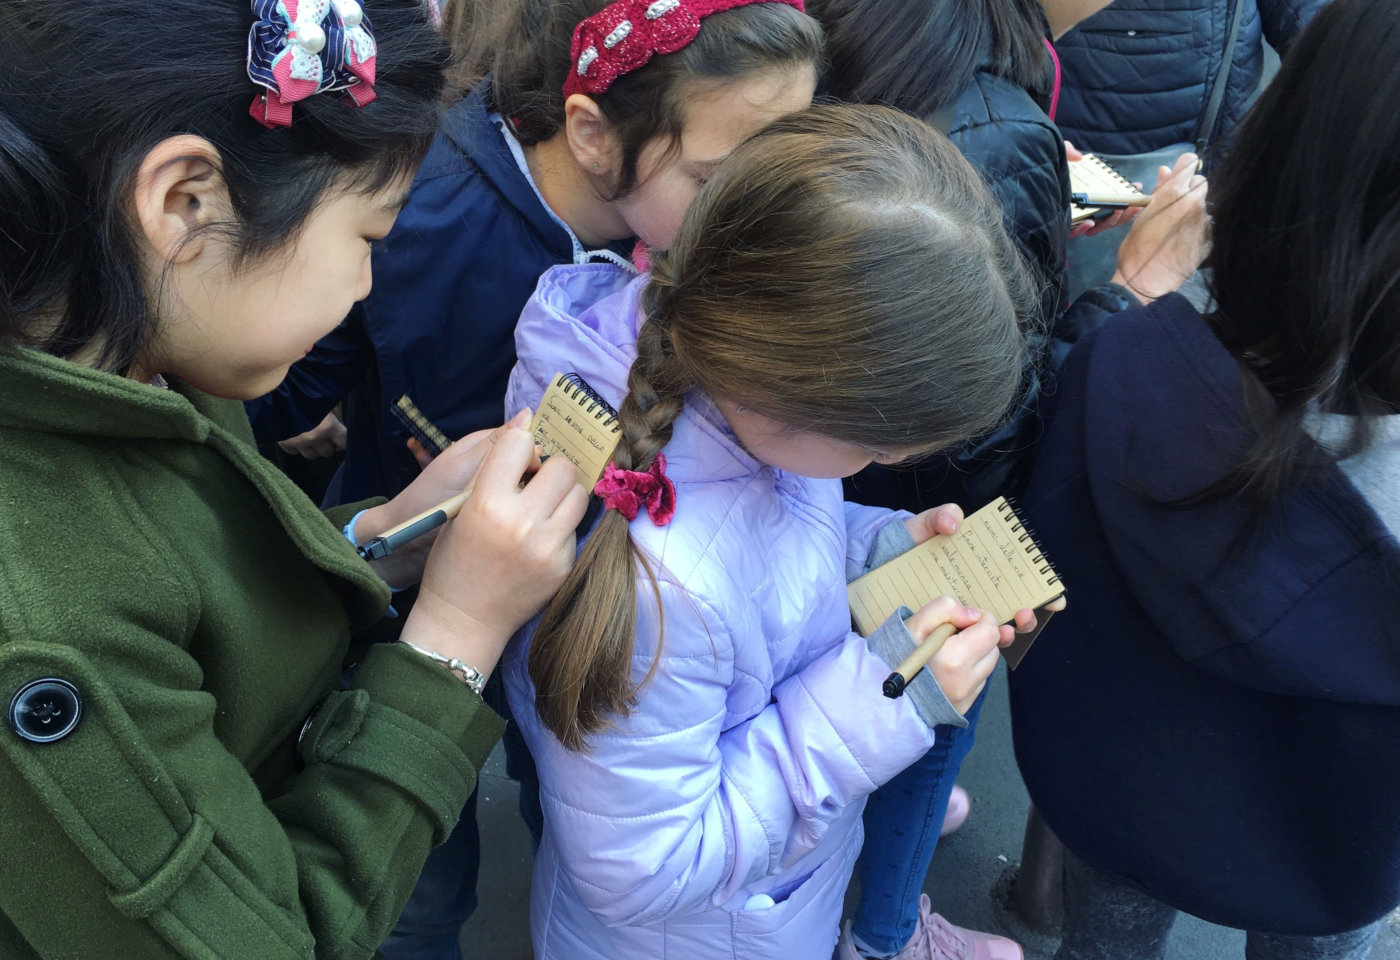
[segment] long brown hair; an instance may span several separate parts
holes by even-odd
[[[623,437],[615,458],[620,468],[645,469],[665,446],[691,388],[733,401],[792,428],[863,445],[931,451],[992,429],[1016,398],[1027,351],[1022,321],[1033,314],[1034,288],[989,193],[956,148],[922,122],[885,107],[820,106],[779,120],[737,149],[692,204],[669,252],[659,258],[643,297],[644,319],[620,414]],[[608,510],[593,532],[569,578],[544,614],[528,658],[541,720],[568,748],[581,749],[588,735],[628,712],[649,675],[634,683],[631,667],[639,566],[656,591],[651,563],[633,544],[625,518]]]
[[[715,85],[772,71],[806,65],[818,68],[822,53],[822,32],[816,21],[786,3],[757,3],[706,16],[695,40],[675,53],[655,57],[647,64],[618,78],[605,93],[593,96],[622,146],[621,168],[612,192],[619,197],[636,186],[636,164],[644,147],[658,136],[676,146],[684,123],[683,98],[698,85]],[[472,21],[473,31],[463,65],[465,75],[491,76],[490,100],[492,108],[511,120],[519,140],[527,145],[551,138],[564,124],[563,84],[571,67],[570,49],[575,26],[607,5],[608,0],[473,0],[478,6]]]

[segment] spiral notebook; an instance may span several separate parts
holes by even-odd
[[[1094,154],[1084,154],[1081,160],[1068,162],[1071,194],[1084,194],[1090,198],[1108,202],[1140,204],[1148,198],[1116,170]],[[1082,206],[1077,204],[1071,204],[1071,223],[1078,223],[1093,217],[1105,208],[1091,204]]]
[[[452,443],[441,430],[426,417],[407,395],[403,395],[391,406],[391,412],[400,423],[418,442],[425,450],[435,456],[443,453]]]
[[[1011,621],[1018,609],[1038,609],[1066,593],[1060,579],[1007,499],[999,498],[965,519],[955,535],[934,537],[848,584],[848,597],[855,627],[863,637],[876,629],[902,604],[914,611],[939,596],[949,594],[965,604],[991,612],[1000,624]],[[1021,635],[1002,653],[1013,669],[1017,666],[1050,614],[1038,612],[1038,627],[1034,633]]]
[[[621,435],[616,411],[580,377],[573,373],[559,373],[554,378],[540,402],[531,425],[531,430],[545,457],[563,456],[574,464],[579,482],[587,491],[592,491],[614,453]]]

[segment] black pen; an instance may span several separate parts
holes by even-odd
[[[367,561],[384,558],[403,545],[437,528],[458,515],[473,491],[473,487],[468,487],[465,491],[421,513],[377,536],[364,545],[357,545],[356,549],[360,556]]]

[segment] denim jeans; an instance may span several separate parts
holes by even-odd
[[[863,815],[865,842],[857,866],[861,897],[852,920],[854,934],[867,946],[882,954],[893,954],[905,946],[917,928],[919,896],[936,848],[953,786],[962,763],[974,742],[976,724],[988,690],[984,689],[966,715],[968,727],[938,726],[934,745],[925,755],[871,795]]]
[[[1179,911],[1122,882],[1087,865],[1067,851],[1065,857],[1065,905],[1064,938],[1054,960],[1162,960],[1168,936]],[[1248,932],[1245,953],[1246,960],[1363,960],[1370,954],[1382,921],[1339,935],[1316,937],[1294,936]]]

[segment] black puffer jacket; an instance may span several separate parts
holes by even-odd
[[[1040,331],[1036,335],[1035,366],[1027,372],[1023,402],[1001,429],[949,457],[939,456],[912,467],[870,467],[846,482],[848,499],[916,511],[947,502],[957,502],[970,511],[996,497],[1018,493],[1028,475],[1032,451],[1040,433],[1038,410],[1043,385],[1068,343],[1101,324],[1108,315],[1138,305],[1134,297],[1112,284],[1089,290],[1067,308],[1066,247],[1069,228],[1070,191],[1063,139],[1041,104],[1021,87],[985,69],[979,69],[961,95],[945,110],[928,119],[945,133],[981,174],[1001,207],[1005,225],[1035,270],[1041,286]]]
[[[1067,138],[1083,149],[1112,154],[1138,154],[1194,140],[1225,51],[1232,0],[1117,0],[1110,6],[1079,24],[1056,43],[1063,70],[1063,86],[1056,119]],[[1327,0],[1243,0],[1238,38],[1225,95],[1210,140],[1229,130],[1242,116],[1263,70],[1262,38],[1280,52]]]

